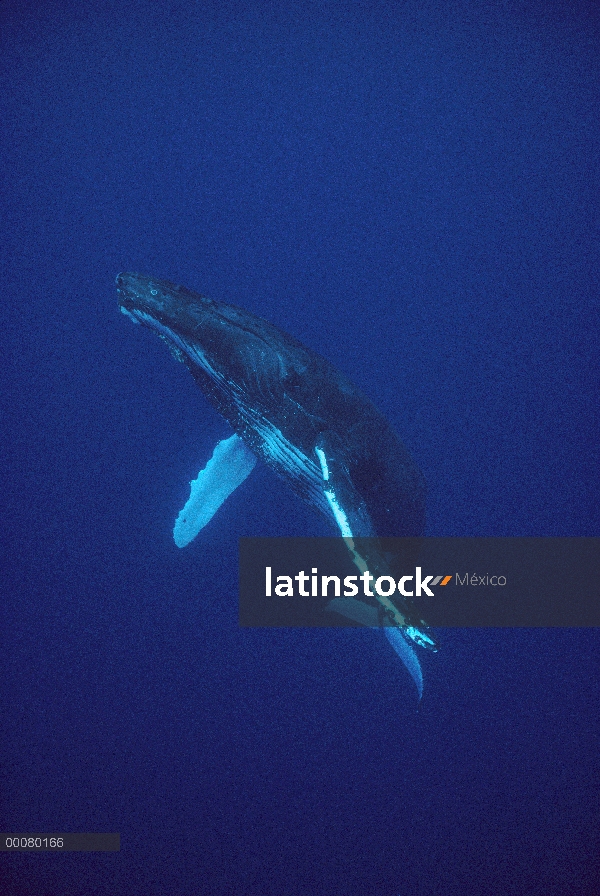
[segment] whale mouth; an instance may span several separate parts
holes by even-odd
[[[185,364],[186,359],[191,353],[185,348],[186,342],[178,336],[168,327],[152,315],[136,308],[128,308],[121,305],[120,310],[125,316],[136,324],[146,326],[154,331],[164,341],[173,357],[178,361]],[[208,365],[203,365],[206,370]]]
[[[135,311],[127,309],[125,306],[121,305],[120,307],[120,311],[136,324],[140,324],[141,323],[140,319],[138,315]]]

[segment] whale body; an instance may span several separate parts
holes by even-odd
[[[219,444],[207,466],[191,484],[191,494],[175,525],[174,537],[179,546],[187,545],[228,496],[247,477],[258,457],[287,482],[294,492],[327,516],[345,538],[356,558],[353,539],[380,537],[420,536],[424,533],[426,488],[423,475],[389,424],[373,403],[328,361],[270,323],[241,308],[209,299],[178,285],[134,273],[120,273],[116,279],[121,309],[129,318],[157,332],[189,370],[204,394],[230,425],[235,435]],[[418,659],[409,641],[435,649],[435,642],[410,620],[408,610],[389,604],[383,608],[394,629],[385,633],[408,669],[421,695],[423,681]]]

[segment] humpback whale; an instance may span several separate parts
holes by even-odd
[[[228,422],[235,434],[219,444],[207,466],[191,484],[191,495],[175,523],[174,540],[180,548],[189,543],[260,459],[286,481],[295,493],[326,515],[343,536],[358,569],[390,571],[382,554],[363,551],[360,539],[423,535],[426,491],[424,477],[384,416],[359,390],[328,361],[270,323],[241,308],[209,299],[180,286],[134,273],[120,273],[116,281],[121,311],[134,321],[150,328],[165,340],[176,357],[184,362],[206,397]],[[379,618],[387,637],[409,671],[421,696],[423,676],[413,644],[436,650],[436,644],[420,620],[412,618],[410,608],[379,595]],[[337,601],[334,610],[344,613],[343,601]]]

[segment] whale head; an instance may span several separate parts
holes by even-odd
[[[308,352],[301,343],[263,319],[241,308],[209,299],[180,286],[134,273],[120,273],[116,280],[121,311],[134,321],[152,329],[165,339],[176,356],[186,363],[198,384],[221,413],[237,428],[226,409],[232,402],[238,411],[242,408],[248,414],[253,409],[262,417],[269,417],[270,411],[288,396],[301,407],[307,396],[303,393],[311,387],[305,376],[310,367],[315,367],[315,354]]]

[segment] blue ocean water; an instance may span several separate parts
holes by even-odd
[[[424,657],[425,693],[419,708],[409,676],[382,637],[370,631],[241,631],[237,625],[237,545],[241,535],[326,535],[332,530],[260,465],[189,548],[178,551],[170,533],[193,479],[229,429],[159,340],[118,313],[114,277],[123,269],[165,278],[264,316],[328,358],[368,394],[394,425],[428,479],[428,535],[598,536],[598,378],[600,17],[596,3],[574,2],[281,2],[2,2],[2,23],[2,386],[1,830],[6,831],[119,831],[122,850],[109,854],[0,855],[0,893],[12,896],[199,894],[263,896],[318,894],[515,894],[588,896],[598,892],[598,632],[594,630],[444,630],[438,655]]]

